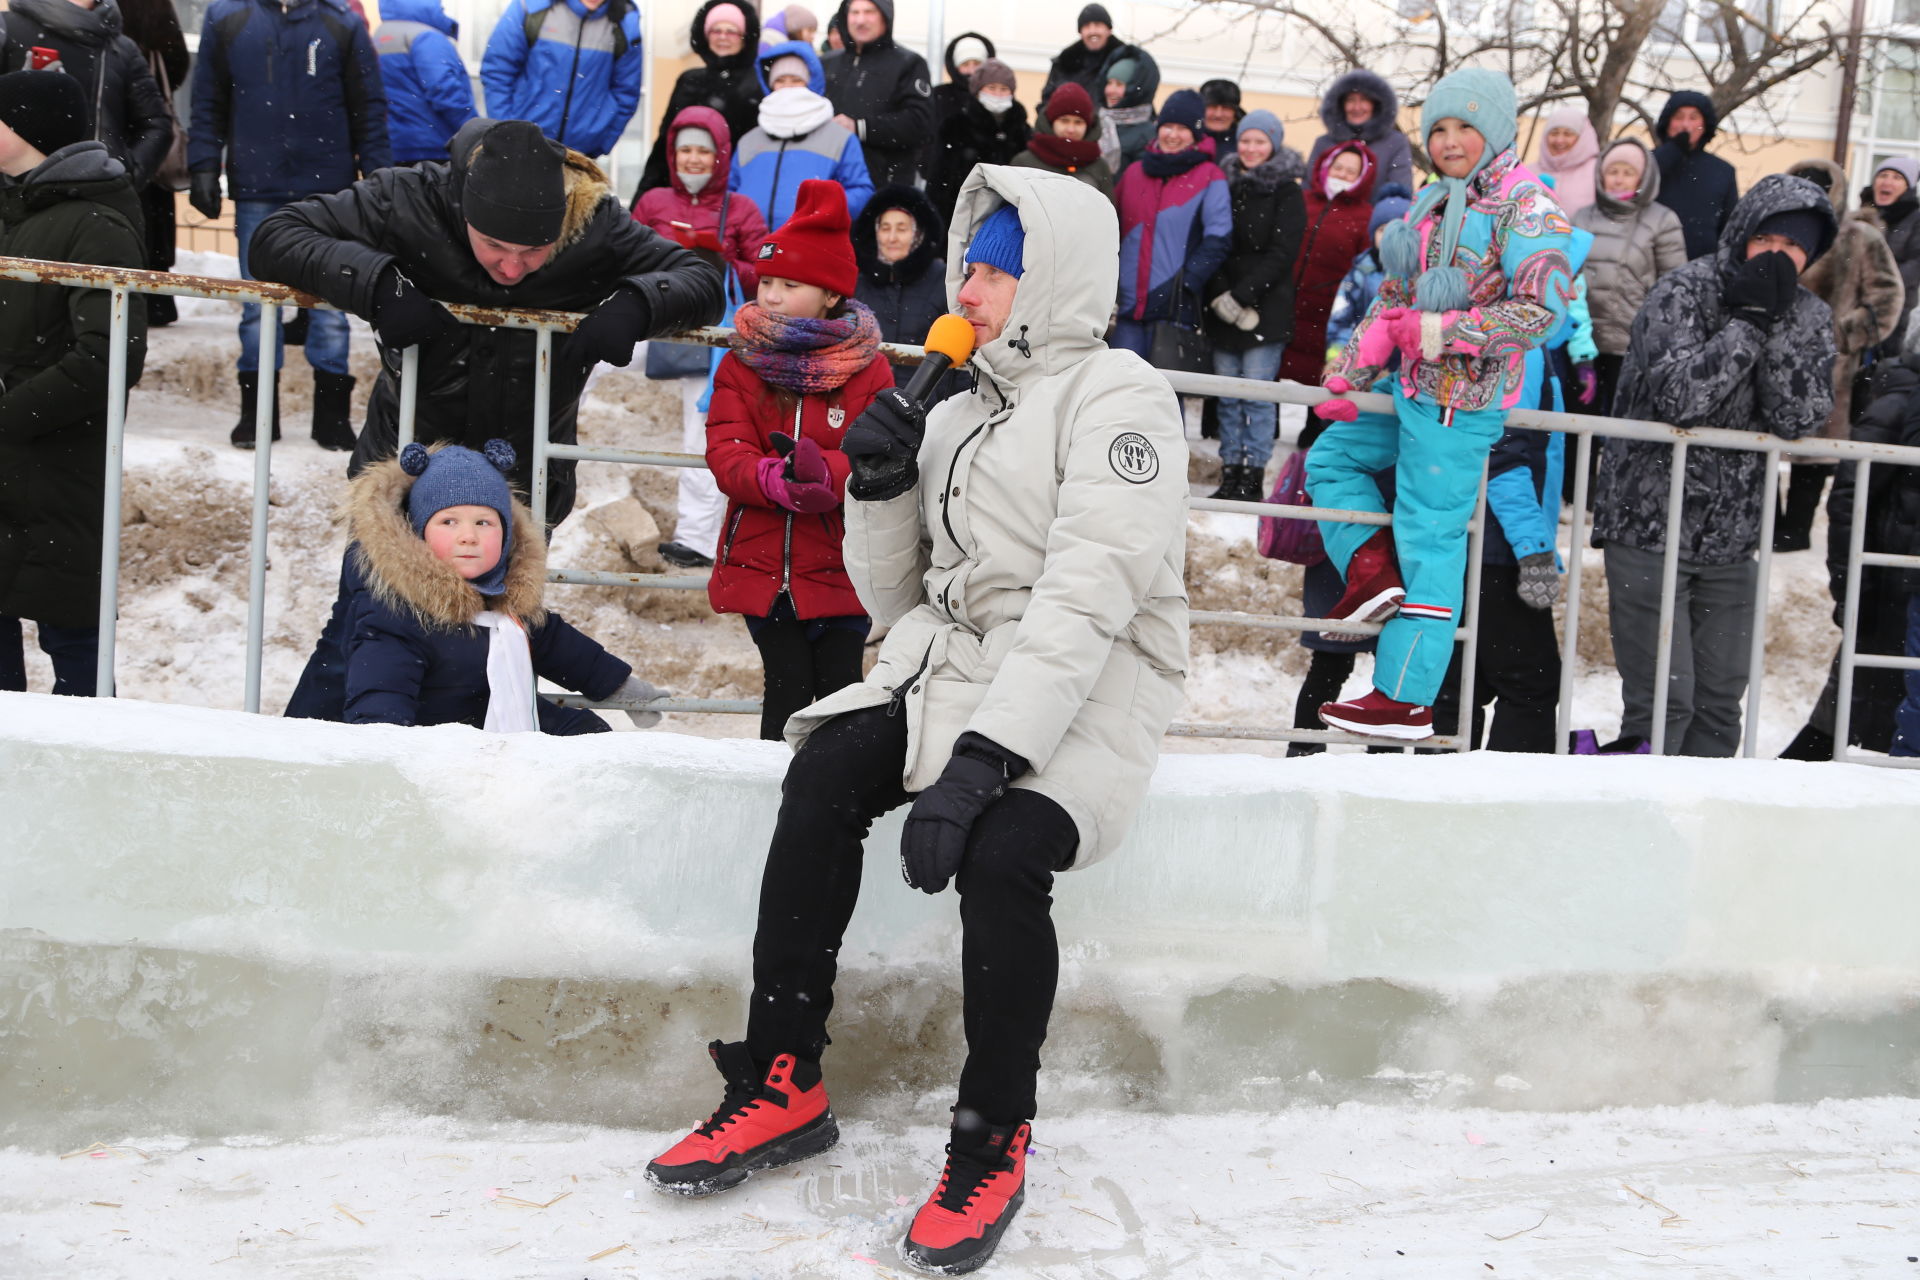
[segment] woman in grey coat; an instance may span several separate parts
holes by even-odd
[[[1687,262],[1683,231],[1678,215],[1658,201],[1660,175],[1643,142],[1626,138],[1605,148],[1595,162],[1595,202],[1570,213],[1572,224],[1594,236],[1583,270],[1588,288],[1587,299],[1598,356],[1595,365],[1599,388],[1593,402],[1574,411],[1604,416],[1612,415],[1615,390],[1626,353],[1632,322],[1658,279]]]

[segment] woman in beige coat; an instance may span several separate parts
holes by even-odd
[[[897,388],[883,391],[841,442],[852,463],[844,552],[847,569],[869,614],[891,628],[871,674],[794,715],[786,732],[795,749],[763,881],[746,1042],[712,1049],[729,1087],[716,1115],[648,1167],[661,1189],[702,1195],[831,1146],[837,1134],[820,1075],[837,953],[859,889],[863,839],[875,817],[911,800],[900,856],[907,883],[932,894],[958,883],[967,1059],[960,1077],[947,1167],[902,1248],[916,1266],[955,1273],[981,1265],[1019,1208],[1035,1085],[1059,967],[1049,896],[1054,873],[1105,857],[1124,837],[1151,777],[1161,737],[1181,701],[1188,645],[1184,566],[1186,457],[1178,403],[1164,378],[1136,356],[1103,343],[1119,263],[1117,216],[1096,190],[1072,178],[1033,169],[979,165],[962,188],[949,241],[949,296],[974,329],[976,387],[925,412]]]
[[[1906,290],[1876,209],[1864,207],[1841,219],[1834,246],[1806,270],[1800,283],[1828,304],[1833,314],[1836,355],[1833,367],[1834,406],[1820,434],[1828,439],[1850,438],[1852,389],[1864,352],[1884,341],[1899,326]],[[1796,460],[1772,541],[1774,551],[1803,551],[1811,548],[1811,526],[1826,485],[1836,469],[1833,463]],[[1814,158],[1794,164],[1787,174],[1811,181],[1833,198],[1837,194],[1836,210],[1844,206],[1848,184],[1844,170],[1830,161]]]

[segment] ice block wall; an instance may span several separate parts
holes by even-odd
[[[311,1132],[397,1108],[488,1117],[605,1121],[666,1130],[712,1107],[705,1040],[739,1035],[758,880],[787,752],[780,745],[628,732],[582,740],[298,722],[189,708],[0,693],[0,1141],[50,1143],[107,1132]],[[1774,762],[1335,755],[1293,761],[1227,754],[1166,757],[1132,838],[1107,862],[1059,877],[1054,896],[1065,961],[1041,1100],[1044,1110],[1123,1104],[1197,1110],[1364,1098],[1545,1108],[1920,1092],[1919,776],[1863,767]],[[877,826],[844,964],[830,1065],[837,1106],[872,1109],[945,1097],[961,1056],[954,896],[909,892],[897,875],[898,813]]]

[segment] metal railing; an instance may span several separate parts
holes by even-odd
[[[1853,673],[1858,668],[1920,669],[1920,659],[1855,654],[1861,566],[1920,568],[1920,557],[1870,553],[1863,550],[1867,480],[1872,463],[1920,466],[1920,448],[1825,439],[1789,441],[1767,434],[1518,409],[1507,414],[1510,425],[1565,433],[1577,440],[1555,752],[1567,752],[1581,608],[1582,556],[1592,447],[1595,436],[1672,445],[1651,736],[1652,752],[1664,755],[1679,554],[1678,539],[1688,451],[1705,446],[1765,454],[1754,620],[1741,755],[1756,755],[1763,693],[1766,616],[1778,465],[1784,457],[1858,462],[1841,653],[1834,759],[1911,767],[1915,762],[1851,753],[1847,746]],[[112,295],[97,693],[111,697],[120,545],[129,295],[151,293],[261,304],[260,351],[276,346],[279,304],[330,310],[323,300],[287,287],[259,282],[0,257],[0,278],[109,290]],[[549,462],[578,461],[685,468],[706,466],[700,455],[552,442],[548,439],[554,332],[570,332],[583,316],[567,312],[497,309],[448,304],[447,310],[462,323],[533,330],[537,338],[533,412],[532,507],[544,517]],[[259,370],[248,582],[248,636],[244,710],[259,711],[272,427],[277,370],[273,359],[262,359]],[[1458,733],[1421,742],[1421,748],[1468,750],[1472,739],[1486,479],[1483,473],[1470,539],[1462,614],[1455,638],[1462,643]],[[1202,374],[1167,373],[1176,393],[1309,406],[1332,397],[1320,388]],[[1189,621],[1199,625],[1377,635],[1382,625],[1281,615],[1193,609]],[[1379,740],[1337,731],[1178,723],[1168,729],[1172,736],[1378,745]],[[1389,526],[1386,514],[1191,497],[1189,509]],[[697,575],[604,572],[559,567],[547,574],[551,583],[704,591],[707,579]],[[399,386],[399,442],[411,441],[418,393],[418,349],[404,351]],[[648,709],[679,712],[758,713],[757,700],[670,697],[645,704]],[[1344,396],[1364,412],[1392,413],[1391,396],[1353,391]],[[674,336],[676,340],[724,346],[731,330],[708,328]],[[924,354],[918,347],[885,343],[882,351],[900,363],[917,363]],[[628,704],[561,697],[568,704],[634,710]]]

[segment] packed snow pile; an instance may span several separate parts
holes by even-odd
[[[785,758],[780,744],[634,732],[584,740],[316,723],[144,703],[11,695],[0,729],[0,799],[15,834],[0,850],[1,1053],[0,1133],[46,1142],[78,1120],[210,1134],[343,1126],[390,1108],[467,1116],[663,1125],[700,1109],[710,1082],[682,1069],[689,1047],[738,1032],[758,886]],[[1440,758],[1331,755],[1287,765],[1238,754],[1165,757],[1134,833],[1114,858],[1063,878],[1055,893],[1065,961],[1043,1090],[1055,1114],[1115,1098],[1186,1111],[1360,1098],[1544,1109],[1716,1099],[1751,1103],[1920,1088],[1919,936],[1907,925],[1920,877],[1907,843],[1920,777],[1858,766],[1646,759],[1609,761],[1482,755]],[[898,812],[875,826],[863,903],[842,958],[836,1093],[869,1102],[936,1087],[961,1055],[953,899],[909,893],[897,879]]]

